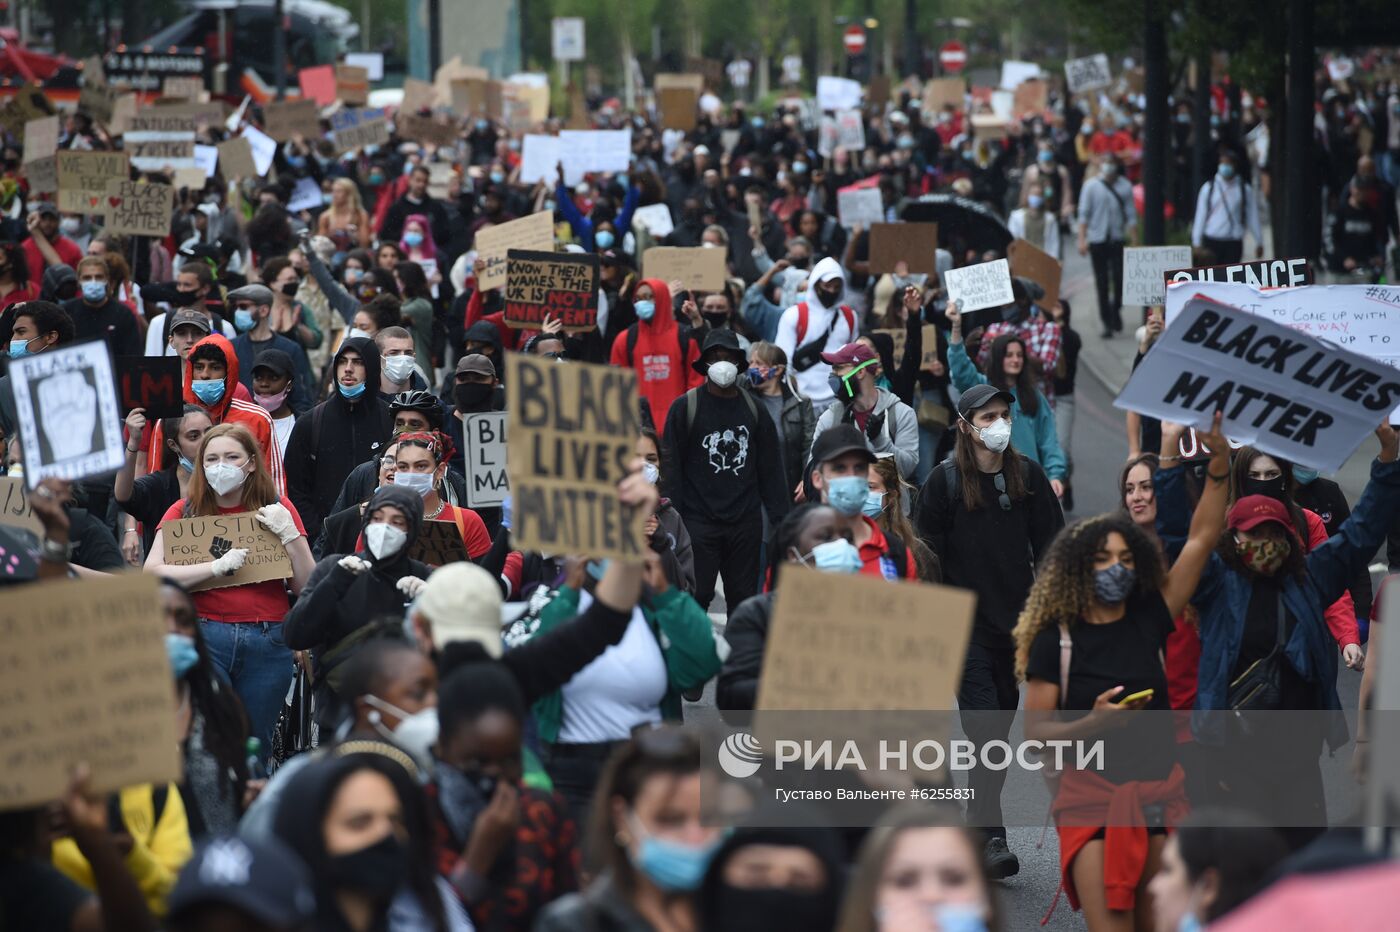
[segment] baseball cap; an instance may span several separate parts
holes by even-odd
[[[250,371],[255,372],[261,368],[268,369],[277,375],[283,377],[289,377],[293,375],[294,369],[291,357],[284,351],[276,349],[265,349],[258,354]]]
[[[491,658],[499,658],[503,651],[501,616],[502,599],[499,585],[485,569],[467,562],[457,562],[440,567],[430,575],[412,610],[424,617],[431,626],[433,644],[440,651],[450,642],[474,642],[480,644]]]
[[[200,330],[205,336],[212,332],[211,322],[207,316],[197,311],[187,308],[182,308],[174,311],[170,319],[170,332],[172,333],[181,326],[192,326]]]
[[[745,353],[740,346],[735,332],[727,328],[713,329],[706,336],[700,356],[691,366],[698,372],[704,375],[709,365],[704,361],[707,353],[714,349],[728,350],[737,357],[745,357]]]
[[[843,346],[836,351],[831,353],[822,352],[821,356],[822,360],[831,365],[856,364],[873,360],[877,358],[874,350],[862,343],[852,342]]]
[[[46,215],[59,216],[59,212],[53,203],[45,201],[40,201],[32,204],[31,211],[42,216]]]
[[[254,840],[234,836],[214,838],[200,847],[182,869],[168,900],[168,916],[173,921],[184,913],[212,903],[232,906],[268,926],[288,929],[298,927],[315,915],[315,897],[308,868],[294,852],[275,837]]]
[[[1288,511],[1282,502],[1269,496],[1256,494],[1240,498],[1230,510],[1227,516],[1227,527],[1232,530],[1248,531],[1262,524],[1273,522],[1279,523],[1297,543],[1297,534]]]
[[[483,354],[475,353],[464,356],[458,360],[455,371],[457,374],[466,373],[473,373],[485,375],[495,378],[496,371],[490,359]]]
[[[226,300],[227,305],[231,307],[239,300],[246,300],[251,302],[256,306],[269,305],[273,303],[274,297],[272,292],[267,286],[257,283],[251,283],[228,292]]]
[[[870,447],[863,432],[852,424],[837,424],[827,429],[818,435],[812,449],[812,461],[814,465],[828,462],[848,452],[859,452],[865,455],[872,464],[877,458]]]
[[[957,407],[959,415],[965,419],[969,418],[972,413],[996,398],[1006,402],[1009,406],[1015,404],[1015,396],[1009,392],[995,387],[989,384],[984,383],[974,386],[962,394],[958,401]]]

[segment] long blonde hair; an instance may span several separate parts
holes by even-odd
[[[351,210],[357,215],[364,210],[358,186],[349,178],[341,177],[334,180],[331,185],[333,193],[337,189],[348,191]]]
[[[194,461],[195,468],[190,478],[188,500],[183,517],[215,516],[220,513],[216,494],[206,481],[204,469],[204,456],[210,441],[224,437],[231,438],[242,446],[249,460],[256,466],[242,486],[241,511],[254,511],[262,506],[279,502],[281,498],[265,463],[260,446],[249,430],[240,424],[226,423],[215,426],[205,433]]]

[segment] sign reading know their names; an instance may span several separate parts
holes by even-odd
[[[174,188],[170,185],[121,180],[109,182],[104,200],[105,230],[110,233],[158,237],[169,235],[174,205]]]
[[[600,269],[599,257],[595,254],[582,254],[539,252],[512,249],[507,252],[504,321],[510,327],[521,329],[540,329],[546,317],[562,320],[566,330],[573,332],[586,331],[596,328]]]
[[[1191,259],[1191,246],[1177,246],[1126,247],[1123,251],[1122,304],[1148,307],[1165,304],[1165,272],[1189,266]]]
[[[476,233],[475,244],[479,257],[486,265],[479,277],[478,287],[485,289],[501,288],[506,282],[506,264],[508,251],[513,249],[547,252],[554,247],[553,213],[546,211],[541,211],[501,224],[496,224],[483,227]]]
[[[32,490],[42,479],[51,477],[73,481],[119,469],[124,461],[124,448],[114,379],[106,344],[98,341],[51,349],[41,354],[11,360],[9,371],[22,444],[25,479]]]
[[[465,451],[466,505],[471,508],[496,507],[501,505],[509,488],[507,469],[506,412],[485,412],[465,415],[463,427]]]
[[[1230,265],[1220,265],[1169,270],[1165,274],[1167,284],[1184,281],[1239,283],[1262,288],[1294,287],[1314,284],[1315,278],[1310,263],[1304,258],[1291,258],[1254,261]]]
[[[1224,411],[1223,434],[1308,468],[1334,473],[1384,417],[1400,404],[1400,370],[1304,334],[1261,316],[1200,297],[1190,299],[1134,372],[1115,404],[1119,408],[1195,427],[1208,424],[1216,410]]]
[[[512,501],[512,539],[520,549],[556,553],[580,553],[602,558],[639,559],[647,547],[644,510],[621,503],[617,488],[635,454],[635,442],[640,430],[635,371],[626,368],[580,363],[561,365],[544,358],[514,353],[507,354],[508,412],[508,470]]]
[[[279,538],[264,527],[253,512],[169,520],[161,527],[166,563],[172,565],[189,565],[207,563],[219,558],[234,549],[243,548],[249,551],[244,566],[230,576],[217,577],[190,587],[198,591],[289,578],[293,571],[291,559]]]
[[[667,282],[680,281],[684,289],[694,291],[717,291],[723,289],[726,276],[726,250],[709,247],[652,247],[643,254],[643,276]]]
[[[7,635],[0,642],[0,669],[4,670],[5,727],[0,729],[0,758],[6,762],[0,785],[0,811],[37,806],[61,796],[77,764],[86,763],[91,771],[91,790],[104,794],[131,785],[149,783],[163,785],[182,776],[172,705],[171,669],[164,644],[165,624],[160,611],[157,579],[140,573],[33,585],[11,590],[0,610],[0,627]]]
[[[839,577],[798,566],[786,565],[780,574],[756,706],[760,710],[933,710],[950,708],[961,675],[977,597],[968,590],[909,582],[896,584],[859,575]],[[878,627],[868,624],[873,616],[885,619]]]
[[[981,309],[999,307],[1014,301],[1009,264],[1005,258],[993,261],[949,270],[943,276],[949,303],[961,302],[959,310],[964,314]]]
[[[1113,82],[1108,58],[1106,54],[1100,53],[1090,56],[1066,61],[1064,67],[1068,89],[1074,94],[1107,87]]]
[[[105,215],[102,204],[109,181],[127,179],[129,172],[126,152],[88,152],[65,150],[57,153],[56,158],[59,193],[57,206],[59,211]]]

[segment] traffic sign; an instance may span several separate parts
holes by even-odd
[[[847,54],[853,56],[858,55],[865,51],[867,40],[865,29],[860,24],[852,24],[847,27],[843,34],[843,43]]]
[[[585,23],[582,17],[557,17],[552,20],[552,58],[558,62],[580,61],[584,59],[585,45]]]
[[[955,74],[959,72],[965,67],[967,59],[966,48],[956,40],[950,40],[940,47],[939,56],[939,62],[944,71]]]

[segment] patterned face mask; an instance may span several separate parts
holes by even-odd
[[[1261,540],[1252,541],[1236,539],[1237,553],[1246,567],[1263,576],[1271,576],[1277,572],[1291,552],[1291,544],[1284,538],[1268,538]]]

